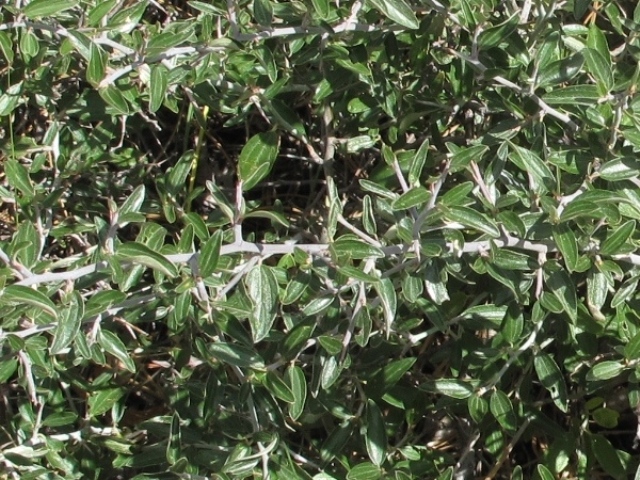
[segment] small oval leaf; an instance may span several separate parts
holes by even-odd
[[[274,132],[265,132],[259,133],[250,138],[246,145],[242,149],[238,162],[238,173],[239,177],[242,181],[242,187],[245,192],[253,187],[269,174],[278,154],[279,136]]]

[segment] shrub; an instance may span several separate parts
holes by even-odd
[[[638,469],[635,407],[639,404],[640,327],[636,222],[640,219],[638,80],[640,8],[625,1],[368,0],[347,2],[201,1],[32,0],[0,6],[2,161],[0,254],[2,478],[212,478],[316,479],[627,478]]]

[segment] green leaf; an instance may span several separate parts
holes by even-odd
[[[166,450],[166,458],[169,465],[174,465],[178,460],[180,456],[181,444],[181,438],[180,419],[177,412],[174,411],[171,420],[168,440]]]
[[[51,315],[57,318],[58,315],[57,308],[53,302],[45,295],[41,292],[32,288],[20,285],[10,285],[5,287],[0,298],[8,303],[18,305],[27,305],[41,309],[47,312]]]
[[[28,30],[21,33],[19,44],[19,48],[26,60],[28,60],[34,57],[38,54],[40,47],[38,37],[34,34],[32,30]]]
[[[577,75],[581,70],[585,60],[581,53],[577,53],[569,57],[551,63],[541,70],[537,78],[539,87],[552,86],[558,85],[569,81]]]
[[[104,0],[97,3],[89,12],[87,16],[88,24],[93,27],[97,27],[100,23],[115,6],[118,0]]]
[[[23,12],[26,17],[33,18],[52,16],[63,11],[74,8],[79,2],[76,0],[32,0],[24,7]]]
[[[511,150],[510,160],[522,170],[528,173],[534,181],[537,189],[541,192],[547,191],[548,186],[553,186],[556,181],[553,174],[545,162],[534,152],[509,142]]]
[[[411,29],[419,29],[419,23],[410,5],[409,5],[403,0],[368,0],[374,7],[387,17],[398,24]]]
[[[128,353],[126,348],[122,340],[112,332],[104,329],[101,329],[98,334],[98,343],[103,349],[121,361],[125,368],[131,372],[136,372],[136,366],[133,360]]]
[[[428,153],[430,147],[430,143],[427,137],[420,146],[411,160],[408,175],[408,179],[411,186],[416,187],[420,185],[420,181],[425,164],[427,159]]]
[[[616,377],[626,368],[619,361],[607,360],[608,361],[603,361],[593,366],[589,372],[587,372],[586,379],[589,381],[593,381],[608,380]]]
[[[416,362],[416,357],[408,357],[401,359],[395,360],[386,365],[374,374],[371,382],[375,387],[377,391],[382,392],[387,391],[393,387]]]
[[[486,324],[488,328],[495,327],[500,327],[508,310],[508,307],[503,305],[499,306],[488,304],[486,305],[477,305],[469,308],[463,312],[462,316],[466,319],[472,319],[477,320],[484,324]]]
[[[16,257],[25,267],[32,268],[38,262],[41,252],[40,237],[33,223],[29,221],[25,221],[20,224],[14,235],[14,244]]]
[[[521,299],[522,295],[521,283],[523,278],[512,270],[503,269],[492,263],[485,260],[485,267],[488,274],[496,280],[511,290],[516,298],[517,299]]]
[[[474,145],[466,147],[460,147],[451,143],[447,143],[447,147],[452,154],[451,156],[450,171],[455,173],[464,169],[468,166],[471,161],[478,163],[482,160],[483,155],[487,151],[489,147],[485,145]]]
[[[302,415],[307,395],[307,382],[303,371],[299,366],[292,365],[287,369],[286,376],[291,390],[293,394],[294,401],[289,406],[289,414],[293,420],[297,420]]]
[[[519,15],[513,15],[504,22],[498,25],[492,26],[483,30],[478,37],[478,44],[481,48],[486,49],[492,48],[509,41],[509,37],[516,29],[519,23],[520,19]]]
[[[339,339],[330,335],[320,335],[318,338],[318,342],[323,349],[330,355],[338,355],[342,350],[342,340]]]
[[[620,252],[621,247],[631,238],[636,229],[636,224],[635,220],[629,220],[611,233],[607,235],[607,237],[601,245],[599,250],[602,255],[614,255]]]
[[[111,107],[112,107],[117,115],[122,115],[126,116],[130,115],[131,111],[129,107],[128,103],[125,98],[121,91],[116,87],[112,85],[107,86],[99,89],[98,91],[103,100]]]
[[[568,406],[568,394],[566,384],[561,371],[554,359],[545,353],[534,356],[534,365],[538,378],[542,384],[549,392],[553,401],[560,410],[566,413]]]
[[[136,264],[140,264],[158,271],[171,278],[177,277],[178,273],[176,266],[160,254],[141,243],[133,242],[129,242],[121,245],[117,248],[116,255],[120,258],[132,262]]]
[[[266,377],[266,386],[269,391],[273,395],[283,401],[291,404],[295,403],[296,398],[292,390],[279,375],[272,371],[268,371]]]
[[[636,292],[639,279],[637,278],[631,278],[626,281],[618,288],[613,297],[611,301],[611,308],[617,308],[622,305],[630,299]]]
[[[566,266],[568,271],[571,272],[575,271],[577,267],[579,253],[576,239],[573,231],[567,223],[562,223],[558,225],[554,225],[552,230],[555,243],[562,254]]]
[[[270,27],[272,23],[273,15],[273,8],[269,0],[253,0],[253,13],[255,18],[259,24],[266,27]]]
[[[365,440],[367,452],[370,459],[375,465],[380,466],[385,460],[387,448],[387,438],[384,419],[380,410],[375,401],[370,399],[367,401],[366,416],[366,426]]]
[[[316,315],[327,309],[334,301],[334,296],[323,296],[314,299],[307,304],[302,310],[303,314],[307,316],[311,316]]]
[[[640,174],[640,160],[632,157],[623,157],[621,158],[617,158],[606,162],[598,171],[599,174],[603,179],[614,182],[634,178]]]
[[[343,236],[336,240],[331,246],[337,258],[363,259],[370,258],[383,258],[384,254],[381,249],[363,241]]]
[[[492,393],[489,404],[490,411],[494,417],[503,428],[512,431],[516,429],[517,425],[517,419],[511,401],[505,393],[499,390],[497,390]]]
[[[610,429],[616,428],[618,426],[620,418],[620,413],[617,411],[606,407],[602,407],[594,410],[591,414],[594,421],[600,426]]]
[[[587,279],[587,296],[588,306],[595,309],[598,313],[603,306],[604,306],[608,291],[607,276],[596,268],[592,267],[589,271]]]
[[[347,140],[346,147],[348,153],[357,153],[365,149],[373,147],[377,143],[377,139],[372,137],[368,135],[357,135],[359,136],[352,137]]]
[[[369,274],[365,273],[361,268],[355,267],[348,265],[337,265],[336,267],[339,272],[344,275],[350,278],[368,283],[375,283],[379,281],[379,278]]]
[[[166,178],[166,187],[168,192],[173,195],[176,195],[184,189],[185,183],[191,171],[194,167],[194,163],[195,153],[191,150],[186,150],[181,156],[174,166],[172,166]]]
[[[596,78],[599,89],[600,87],[600,92],[603,96],[609,93],[609,91],[613,88],[614,84],[613,74],[611,68],[611,64],[598,52],[590,48],[586,48],[581,52],[585,58],[589,71]]]
[[[271,268],[263,265],[258,265],[251,270],[245,277],[244,282],[246,291],[253,305],[253,312],[249,319],[254,343],[258,343],[268,335],[275,319],[278,295],[278,285],[274,274]]]
[[[450,300],[449,294],[446,286],[440,274],[440,270],[434,261],[433,261],[427,265],[424,272],[424,276],[425,288],[430,298],[436,305],[440,305]]]
[[[15,159],[5,159],[3,162],[4,171],[6,175],[10,185],[18,189],[25,195],[29,197],[35,196],[35,192],[34,187],[29,176],[29,173],[27,169]]]
[[[265,177],[269,174],[278,155],[279,147],[279,136],[274,132],[268,132],[264,133],[259,133],[250,138],[246,145],[243,147],[238,160],[238,176],[243,182],[242,187],[244,191],[248,191],[261,181]]]
[[[392,281],[388,278],[382,278],[379,283],[374,284],[374,288],[378,294],[382,304],[386,327],[387,334],[391,331],[391,327],[395,319],[397,307],[397,295]]]
[[[416,187],[411,189],[393,201],[391,205],[394,210],[405,210],[410,208],[419,206],[428,202],[431,197],[431,193],[424,187]]]
[[[107,55],[101,47],[94,42],[90,43],[89,60],[86,73],[87,81],[95,87],[99,84],[104,77],[107,64]]]
[[[51,356],[62,352],[75,338],[79,334],[82,319],[84,315],[84,303],[82,298],[78,292],[74,291],[70,296],[70,304],[63,309],[53,334],[53,340],[50,349]]]
[[[458,205],[464,206],[473,202],[469,195],[473,190],[475,186],[470,180],[459,184],[455,186],[438,198],[439,203],[447,206]]]
[[[144,201],[145,197],[145,185],[140,185],[134,189],[134,190],[120,207],[118,210],[118,215],[122,216],[133,213],[138,213]],[[123,225],[119,223],[119,226],[123,226]]]
[[[219,229],[215,231],[213,235],[206,241],[202,247],[198,259],[200,274],[204,279],[212,275],[218,266],[222,241],[222,230]]]
[[[605,35],[595,22],[589,23],[589,29],[587,37],[587,47],[592,50],[598,53],[604,59],[610,64],[611,59],[611,55],[609,49],[608,43]]]
[[[487,401],[483,398],[477,395],[473,395],[468,398],[467,404],[469,412],[472,419],[478,424],[482,421],[488,410],[488,405]]]
[[[107,389],[100,390],[90,396],[88,400],[89,410],[90,416],[95,417],[104,414],[113,407],[118,400],[123,397],[126,392],[125,388],[113,388]]]
[[[316,12],[321,19],[326,20],[330,17],[331,9],[330,10],[329,0],[312,0],[312,4]]]
[[[597,103],[601,96],[596,85],[574,85],[568,87],[552,89],[551,91],[543,95],[543,100],[550,105],[579,105],[592,106]]]
[[[629,342],[624,346],[624,355],[627,360],[635,360],[640,358],[640,332],[633,336]]]
[[[379,184],[375,182],[363,179],[359,180],[360,187],[364,190],[375,194],[387,199],[391,200],[395,200],[397,198],[397,194],[385,188]]]
[[[554,295],[554,296],[562,306],[563,310],[567,313],[570,319],[574,321],[577,319],[577,297],[573,281],[565,271],[560,269],[546,276],[546,285]]]
[[[492,244],[491,253],[491,261],[497,266],[502,269],[511,270],[530,271],[535,270],[538,266],[537,262],[529,255],[501,247],[496,247]]]
[[[220,361],[228,364],[244,368],[262,369],[265,365],[263,359],[252,349],[240,345],[223,342],[212,342],[207,347],[208,352],[215,358]]]
[[[14,376],[18,368],[18,362],[16,358],[10,358],[0,362],[0,383],[4,383]]]
[[[537,477],[541,480],[555,480],[556,477],[553,474],[545,465],[539,464],[536,467],[536,473]]]
[[[76,422],[78,418],[78,414],[74,412],[62,412],[49,415],[43,420],[42,425],[46,427],[60,427],[72,424]]]
[[[323,462],[328,462],[337,456],[341,454],[348,441],[351,436],[353,428],[349,421],[345,421],[339,426],[333,429],[330,434],[320,448],[320,457]]]
[[[115,14],[110,18],[106,26],[115,33],[115,32],[124,33],[130,33],[133,29],[137,27],[144,13],[149,2],[148,0],[141,0],[135,2],[129,7],[117,10]]]
[[[403,278],[402,287],[402,293],[405,299],[410,303],[416,303],[423,293],[424,289],[424,285],[422,279],[415,275],[407,275]]]
[[[342,369],[338,362],[337,357],[333,356],[323,357],[322,368],[320,376],[320,382],[321,386],[324,391],[328,391],[335,382],[339,379]]]
[[[504,225],[508,232],[515,233],[519,237],[526,237],[526,228],[522,220],[519,215],[512,211],[502,211],[498,214],[496,219]]]
[[[429,390],[446,396],[451,398],[460,399],[465,399],[470,397],[474,392],[474,388],[467,382],[455,379],[438,379],[428,386]]]
[[[194,212],[190,212],[184,216],[185,223],[193,226],[195,234],[201,241],[209,238],[209,234],[207,226],[200,215]]]
[[[2,31],[0,33],[0,50],[9,64],[12,64],[14,58],[13,43],[11,38],[6,32]]]
[[[149,112],[156,112],[162,105],[167,93],[168,79],[168,71],[163,65],[159,64],[155,65],[151,65],[151,69],[149,83]]]
[[[296,302],[302,295],[309,286],[310,278],[309,274],[299,270],[294,277],[289,282],[286,287],[280,302],[284,305],[290,305]]]
[[[521,307],[514,303],[509,306],[501,327],[501,331],[504,338],[509,344],[513,345],[517,344],[521,340],[524,327],[524,316]]]
[[[369,462],[364,462],[356,465],[351,468],[347,474],[346,479],[349,480],[378,480],[383,478],[381,468]],[[329,478],[326,480],[334,480],[334,477]]]
[[[602,435],[596,434],[590,435],[592,451],[593,451],[598,462],[608,475],[615,479],[623,479],[627,478],[625,465],[624,467],[616,450],[612,445],[607,438]]]
[[[500,236],[500,232],[494,221],[490,219],[485,215],[471,208],[459,206],[452,206],[450,207],[441,207],[443,210],[444,217],[451,222],[456,222],[489,235],[496,238]]]
[[[440,474],[437,478],[437,480],[453,480],[454,476],[454,467],[450,466],[441,473]]]
[[[286,130],[296,137],[306,138],[306,131],[302,122],[296,112],[290,108],[287,104],[278,99],[273,99],[268,103],[268,108],[275,118],[278,123]]]
[[[560,216],[560,221],[565,222],[582,217],[593,218],[601,218],[601,214],[600,209],[596,203],[586,200],[577,199],[570,203],[569,203]]]

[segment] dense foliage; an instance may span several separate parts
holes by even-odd
[[[0,7],[1,228],[0,233],[0,478],[369,479],[638,478],[637,407],[640,401],[640,265],[638,223],[640,219],[640,104],[636,92],[640,74],[640,9],[631,0],[422,0],[310,1],[238,0],[10,0]]]

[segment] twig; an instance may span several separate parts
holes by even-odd
[[[22,349],[18,352],[18,356],[22,365],[23,373],[24,378],[27,386],[27,390],[32,404],[37,405],[38,403],[36,388],[33,376],[31,361]]]
[[[6,254],[2,248],[0,248],[0,260],[6,265],[13,270],[15,276],[21,279],[31,278],[33,275],[30,270],[25,267],[20,263],[12,259]]]
[[[98,315],[84,319],[82,323],[85,324],[94,323],[99,319],[106,316],[109,317],[115,315],[122,310],[133,307],[139,306],[157,298],[157,295],[145,295],[143,296],[130,298],[122,302],[116,306],[110,308]],[[58,322],[53,322],[51,323],[42,325],[38,325],[17,331],[5,332],[0,330],[0,342],[4,341],[9,335],[21,338],[27,338],[36,334],[52,330],[58,325]]]
[[[470,163],[470,167],[472,176],[476,182],[482,193],[492,207],[496,206],[495,205],[495,200],[494,195],[492,195],[487,186],[475,161],[472,160]]]
[[[265,244],[240,241],[221,246],[221,255],[228,255],[243,253],[255,254],[263,258],[267,256],[292,254],[295,249],[299,249],[310,255],[328,259],[330,244],[298,244],[294,243],[272,244]],[[464,253],[477,253],[491,248],[492,243],[499,247],[510,247],[535,252],[554,252],[559,251],[554,243],[549,241],[534,242],[510,236],[504,238],[484,241],[466,242],[459,252]],[[19,285],[30,285],[75,280],[100,271],[107,271],[109,265],[108,261],[102,261],[66,272],[52,272],[35,275],[15,282]],[[400,255],[413,252],[413,247],[403,244],[384,247],[380,248],[385,256]],[[174,264],[187,264],[197,252],[166,255],[163,257]],[[640,255],[625,255],[623,259],[631,263],[640,265]],[[121,265],[126,268],[134,264],[124,258]]]

